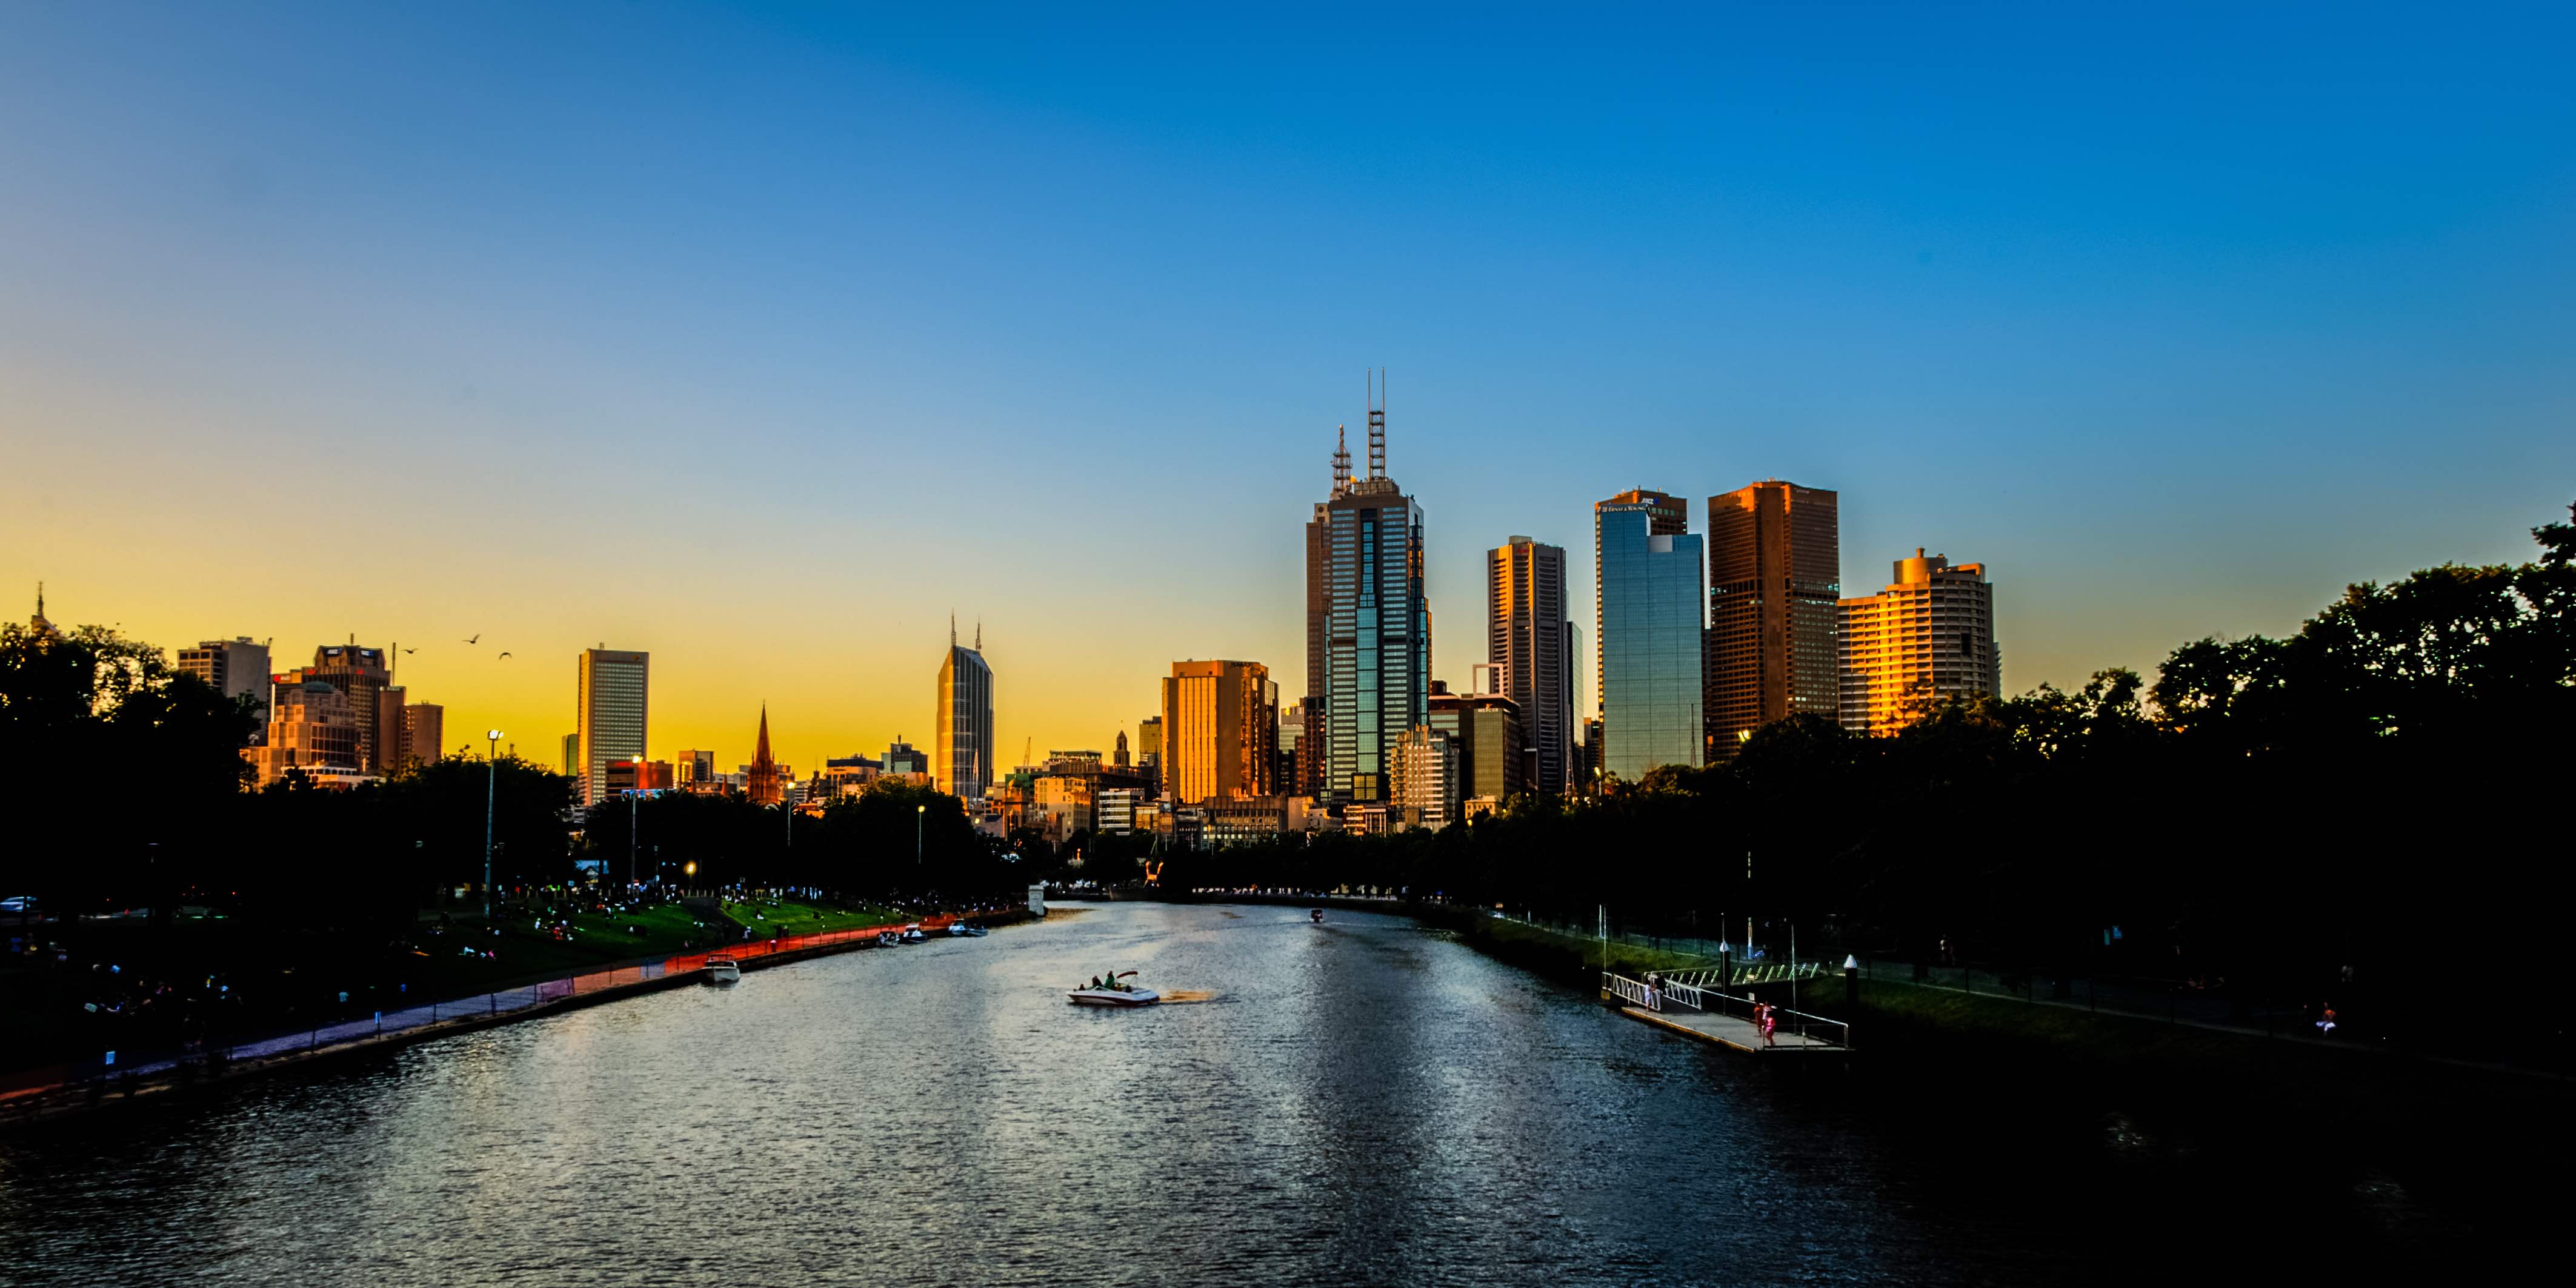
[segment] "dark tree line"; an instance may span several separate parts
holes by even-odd
[[[0,898],[30,897],[55,916],[198,905],[299,930],[387,931],[484,884],[488,805],[492,883],[505,899],[516,891],[573,884],[579,858],[601,859],[612,884],[629,875],[629,818],[641,825],[636,878],[669,886],[798,885],[869,898],[999,898],[1023,879],[994,843],[974,830],[955,796],[892,782],[791,823],[785,811],[731,796],[664,795],[635,805],[613,800],[577,815],[573,780],[520,758],[439,760],[348,791],[322,789],[295,775],[256,791],[241,752],[260,725],[255,703],[231,699],[169,664],[159,649],[93,626],[45,639],[14,623],[0,627],[0,769],[19,790],[6,844],[0,844]]]

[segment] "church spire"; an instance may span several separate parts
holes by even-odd
[[[778,769],[772,756],[765,700],[762,705],[755,754],[748,773],[748,792],[753,803],[762,805],[781,804],[784,800]]]

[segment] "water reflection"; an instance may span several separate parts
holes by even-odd
[[[2154,1248],[2105,1255],[2104,1180],[2120,1167],[2100,1117],[2032,1111],[2008,1132],[1961,1130],[1952,1096],[1818,1070],[1792,1075],[1648,1030],[1400,919],[1346,913],[1313,927],[1302,910],[1110,905],[1058,923],[754,972],[738,988],[676,991],[442,1041],[375,1059],[0,1142],[0,1262],[10,1283],[190,1284],[705,1283],[1348,1283],[2053,1282],[2121,1276],[2159,1262]],[[1134,1012],[1067,1007],[1064,987],[1110,968],[1210,999]],[[2116,1193],[2149,1222],[2177,1206],[2149,1184]]]

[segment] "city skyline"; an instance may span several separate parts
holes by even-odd
[[[408,696],[445,706],[456,744],[492,729],[542,763],[571,729],[561,662],[598,641],[656,655],[650,753],[706,746],[743,760],[745,706],[765,694],[794,722],[780,759],[806,765],[924,729],[916,678],[960,584],[1007,584],[978,608],[995,633],[997,747],[1101,744],[1147,709],[1170,656],[1299,659],[1298,552],[1273,534],[1313,501],[1321,435],[1365,413],[1348,376],[1390,366],[1401,476],[1426,509],[1434,677],[1463,688],[1482,653],[1480,556],[1515,534],[1580,552],[1594,499],[1647,482],[1699,500],[1771,476],[1839,493],[1844,587],[1917,547],[1973,552],[1997,571],[2007,692],[2156,662],[2191,638],[2284,632],[2349,582],[2520,556],[2509,515],[2547,512],[2576,468],[2562,300],[2576,268],[2561,232],[2576,156],[2541,38],[2502,48],[2461,31],[2234,15],[2229,42],[2129,32],[2100,79],[2036,56],[2046,38],[1999,15],[1877,14],[1867,34],[1801,11],[1660,19],[1663,38],[1608,46],[1577,29],[1497,18],[1472,60],[1422,58],[1444,33],[1400,21],[1358,51],[1259,40],[1209,14],[1076,46],[1042,13],[1013,41],[965,40],[938,24],[646,13],[607,35],[569,97],[546,53],[583,26],[567,15],[495,13],[468,34],[424,15],[307,12],[292,42],[225,14],[19,10],[0,20],[0,93],[52,128],[0,132],[30,199],[1,211],[0,586],[52,583],[57,621],[110,624],[170,651],[248,635],[289,663],[334,640],[401,641]],[[1077,576],[1046,570],[1066,536],[1153,555]],[[316,532],[364,532],[360,573],[312,579]],[[2266,86],[2277,61],[2347,69],[2284,106]],[[324,442],[323,487],[278,505],[282,464]],[[1569,559],[1568,616],[1592,615],[1590,560]],[[692,90],[667,77],[702,56],[731,70]],[[1591,715],[1590,640],[1573,687]],[[1728,51],[1812,49],[1788,63]],[[903,132],[814,125],[896,119]]]

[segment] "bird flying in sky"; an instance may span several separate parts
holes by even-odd
[[[503,651],[497,656],[504,658],[511,656],[510,651]]]
[[[462,641],[470,645],[477,643],[479,640],[479,632],[472,636]]]

